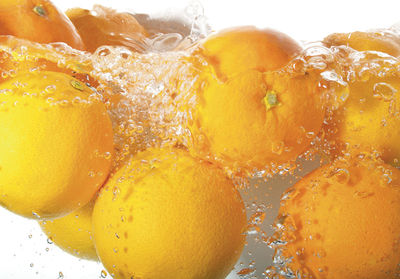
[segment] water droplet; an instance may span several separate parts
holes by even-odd
[[[41,219],[41,216],[37,213],[36,212],[32,212],[32,215],[37,219]]]
[[[245,268],[241,269],[241,270],[237,272],[237,275],[242,276],[247,276],[254,275],[256,271],[254,268]]]
[[[65,107],[69,105],[71,103],[67,100],[60,100],[58,103],[59,105]]]
[[[120,188],[118,186],[114,186],[112,190],[113,196],[113,200],[115,200],[120,193]]]
[[[106,160],[110,160],[112,157],[112,153],[110,152],[106,152],[104,153],[104,157]]]
[[[306,135],[307,138],[312,139],[315,137],[315,133],[313,132],[307,132]]]
[[[101,278],[106,278],[108,274],[107,273],[105,270],[102,270],[101,273]]]
[[[51,97],[47,97],[49,98],[46,98],[46,102],[51,105],[54,104],[55,100],[55,99]]]
[[[51,94],[55,92],[56,90],[56,86],[54,85],[50,85],[46,87],[44,91],[45,91],[46,94]]]
[[[263,222],[266,216],[266,213],[264,212],[257,212],[253,214],[249,219],[249,223],[252,224],[257,225],[261,225]]]
[[[82,99],[81,98],[77,96],[78,97],[73,98],[72,103],[74,105],[78,105],[82,103]]]
[[[272,150],[271,148],[272,153],[279,155],[281,155],[284,149],[284,142],[282,141],[278,142],[276,142],[272,144]]]

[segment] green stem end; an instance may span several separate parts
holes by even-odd
[[[274,107],[278,106],[280,103],[278,99],[277,94],[275,91],[271,90],[267,92],[267,93],[263,99],[263,103],[265,104],[267,111],[273,108]]]

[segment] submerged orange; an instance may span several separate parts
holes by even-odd
[[[101,191],[95,205],[93,216],[93,230],[97,252],[102,262],[113,278],[124,279],[136,278],[149,279],[224,279],[234,266],[240,255],[245,242],[246,217],[244,204],[232,181],[225,176],[222,170],[211,164],[191,157],[186,151],[177,149],[150,149],[133,156],[129,162],[112,177]]]
[[[293,160],[305,150],[320,131],[324,117],[323,96],[318,84],[318,75],[311,73],[293,74],[283,68],[301,50],[300,46],[284,34],[270,30],[263,30],[247,27],[224,31],[211,37],[204,42],[202,52],[211,67],[200,76],[197,94],[198,103],[193,116],[193,121],[189,124],[194,141],[192,149],[195,153],[223,160],[223,164],[232,166],[237,169],[247,170],[262,169],[274,163],[280,164]]]
[[[285,267],[286,272],[298,273],[302,274],[302,278],[327,279],[352,279],[356,278],[371,279],[391,279],[398,278],[400,271],[398,264],[400,260],[400,217],[398,213],[400,209],[400,171],[379,161],[373,160],[366,155],[365,159],[343,159],[319,168],[302,179],[285,193],[276,223],[277,231],[277,238],[288,244],[280,246],[281,258],[292,259]]]

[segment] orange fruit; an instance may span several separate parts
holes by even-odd
[[[265,29],[261,30],[251,26],[244,26],[242,27],[235,27],[221,31],[207,38],[202,44],[202,49],[201,53],[214,68],[219,78],[225,79],[239,73],[249,70],[256,70],[262,72],[279,69],[286,65],[289,61],[301,52],[301,47],[290,37],[280,32],[270,29]]]
[[[94,205],[94,201],[91,201],[85,206],[63,217],[54,220],[40,221],[39,223],[42,229],[52,242],[65,251],[77,257],[92,260],[98,260],[97,254],[95,249],[92,231],[92,214]]]
[[[233,162],[240,168],[252,169],[256,168],[261,169],[273,162],[278,163],[284,163],[293,160],[305,150],[321,128],[324,117],[324,109],[316,83],[304,76],[292,77],[288,74],[282,73],[263,73],[256,71],[249,71],[239,75],[225,83],[221,84],[211,78],[203,90],[195,116],[194,124],[192,130],[205,135],[205,141],[201,138],[195,142],[194,146],[208,151],[227,162]]]
[[[145,279],[224,279],[231,270],[240,256],[245,240],[246,216],[243,202],[232,181],[225,176],[222,170],[209,163],[193,158],[185,151],[177,149],[148,149],[147,151],[134,155],[131,160],[112,177],[101,191],[95,205],[93,216],[93,229],[96,248],[100,259],[113,278],[120,279],[140,278]]]
[[[379,152],[383,160],[387,163],[398,166],[400,158],[400,131],[398,128],[400,124],[399,110],[400,94],[400,76],[396,64],[392,64],[392,58],[382,58],[374,54],[361,58],[357,58],[357,61],[350,60],[348,68],[343,75],[354,77],[347,81],[347,86],[344,91],[345,98],[343,103],[335,110],[324,128],[327,132],[327,139],[330,140],[334,147],[332,154],[336,156],[341,153],[361,148]],[[371,63],[375,66],[370,67]]]
[[[287,264],[283,271],[301,274],[301,278],[327,279],[352,279],[356,278],[371,279],[391,279],[398,278],[400,270],[398,265],[400,261],[400,209],[400,170],[370,158],[364,154],[365,159],[342,159],[328,165],[319,168],[299,181],[284,194],[285,199],[281,201],[281,206],[276,224],[277,232],[276,238],[288,244],[279,247],[281,260],[293,258]]]
[[[98,93],[79,81],[63,73],[49,72],[21,73],[11,80],[0,83],[0,133],[2,137],[0,148],[0,204],[13,212],[26,217],[43,219],[58,218],[78,209],[89,202],[108,177],[112,163],[113,147],[113,133],[111,121]]]
[[[143,46],[141,44],[144,38],[148,35],[145,29],[138,22],[132,14],[126,13],[119,13],[112,9],[100,6],[101,5],[95,5],[92,11],[79,8],[69,9],[66,13],[77,29],[88,51],[93,52],[98,48],[105,45],[118,46],[124,46],[132,49],[136,51],[143,50]]]
[[[11,35],[36,42],[42,43],[63,42],[76,49],[83,50],[85,49],[84,45],[79,35],[70,20],[49,1],[47,0],[6,0],[0,2],[0,35]]]
[[[400,36],[396,33],[385,30],[379,30],[381,31],[362,32],[358,31],[350,33],[335,33],[328,36],[323,40],[324,44],[328,46],[328,47],[345,45],[359,51],[376,51],[383,52],[396,57],[400,56]]]
[[[196,93],[198,103],[194,109],[193,118],[189,125],[194,142],[190,149],[196,154],[222,160],[222,164],[243,170],[263,169],[273,163],[287,163],[305,151],[320,130],[324,119],[324,105],[318,83],[318,76],[313,73],[293,74],[281,68],[287,64],[301,49],[296,43],[285,35],[272,30],[263,30],[247,27],[225,31],[210,38],[204,44],[204,53],[211,66],[202,73]],[[215,77],[215,72],[217,77],[221,75],[226,78],[222,80]]]

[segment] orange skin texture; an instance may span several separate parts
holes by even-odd
[[[278,69],[284,66],[293,58],[301,52],[301,47],[292,39],[288,36],[284,34],[271,29],[265,29],[261,30],[251,26],[229,28],[209,37],[203,44],[202,54],[206,57],[210,64],[214,66],[218,76],[223,79],[248,70],[257,70],[261,72]]]
[[[221,279],[226,277],[240,256],[245,240],[246,217],[244,205],[239,193],[231,181],[224,175],[223,171],[210,163],[193,158],[186,151],[177,149],[150,149],[134,155],[127,164],[111,177],[97,198],[93,214],[93,229],[96,248],[100,259],[113,278],[124,279],[134,278],[151,279],[163,278],[168,279]]]
[[[93,52],[102,45],[124,46],[137,51],[141,49],[138,43],[142,42],[145,37],[148,36],[147,32],[137,21],[134,16],[128,13],[119,13],[112,9],[97,5],[93,8],[95,13],[89,10],[78,8],[71,9],[66,12],[68,16],[75,26],[85,44],[88,51]]]
[[[394,34],[387,31],[375,32],[361,32],[357,31],[350,33],[335,33],[328,36],[323,41],[328,47],[345,45],[359,51],[378,51],[383,52],[396,57],[400,56],[400,39],[399,35]]]
[[[371,279],[389,279],[398,278],[400,271],[398,264],[400,260],[400,217],[398,213],[400,209],[400,171],[379,161],[350,159],[343,161],[337,161],[332,164],[321,167],[309,174],[288,190],[285,194],[290,196],[281,201],[280,213],[276,222],[284,227],[277,231],[280,239],[289,243],[281,247],[285,258],[293,257],[292,263],[287,264],[289,268],[294,271],[301,270],[302,278],[325,279],[352,279],[356,278]]]
[[[198,111],[195,117],[196,121],[193,126],[193,130],[206,135],[207,141],[203,142],[195,142],[195,146],[207,150],[228,162],[237,161],[240,167],[263,169],[269,162],[283,163],[294,159],[307,148],[312,140],[322,127],[324,112],[321,95],[318,94],[317,83],[305,75],[294,77],[286,73],[247,71],[222,84],[209,78],[200,98]],[[267,93],[272,91],[276,93],[279,105],[268,109],[264,100]]]
[[[79,35],[70,20],[49,1],[45,0],[6,0],[0,2],[0,35],[11,35],[36,42],[43,43],[63,42],[76,49],[83,50],[85,49],[84,45]],[[39,14],[35,11],[35,7],[39,7],[45,14]]]

